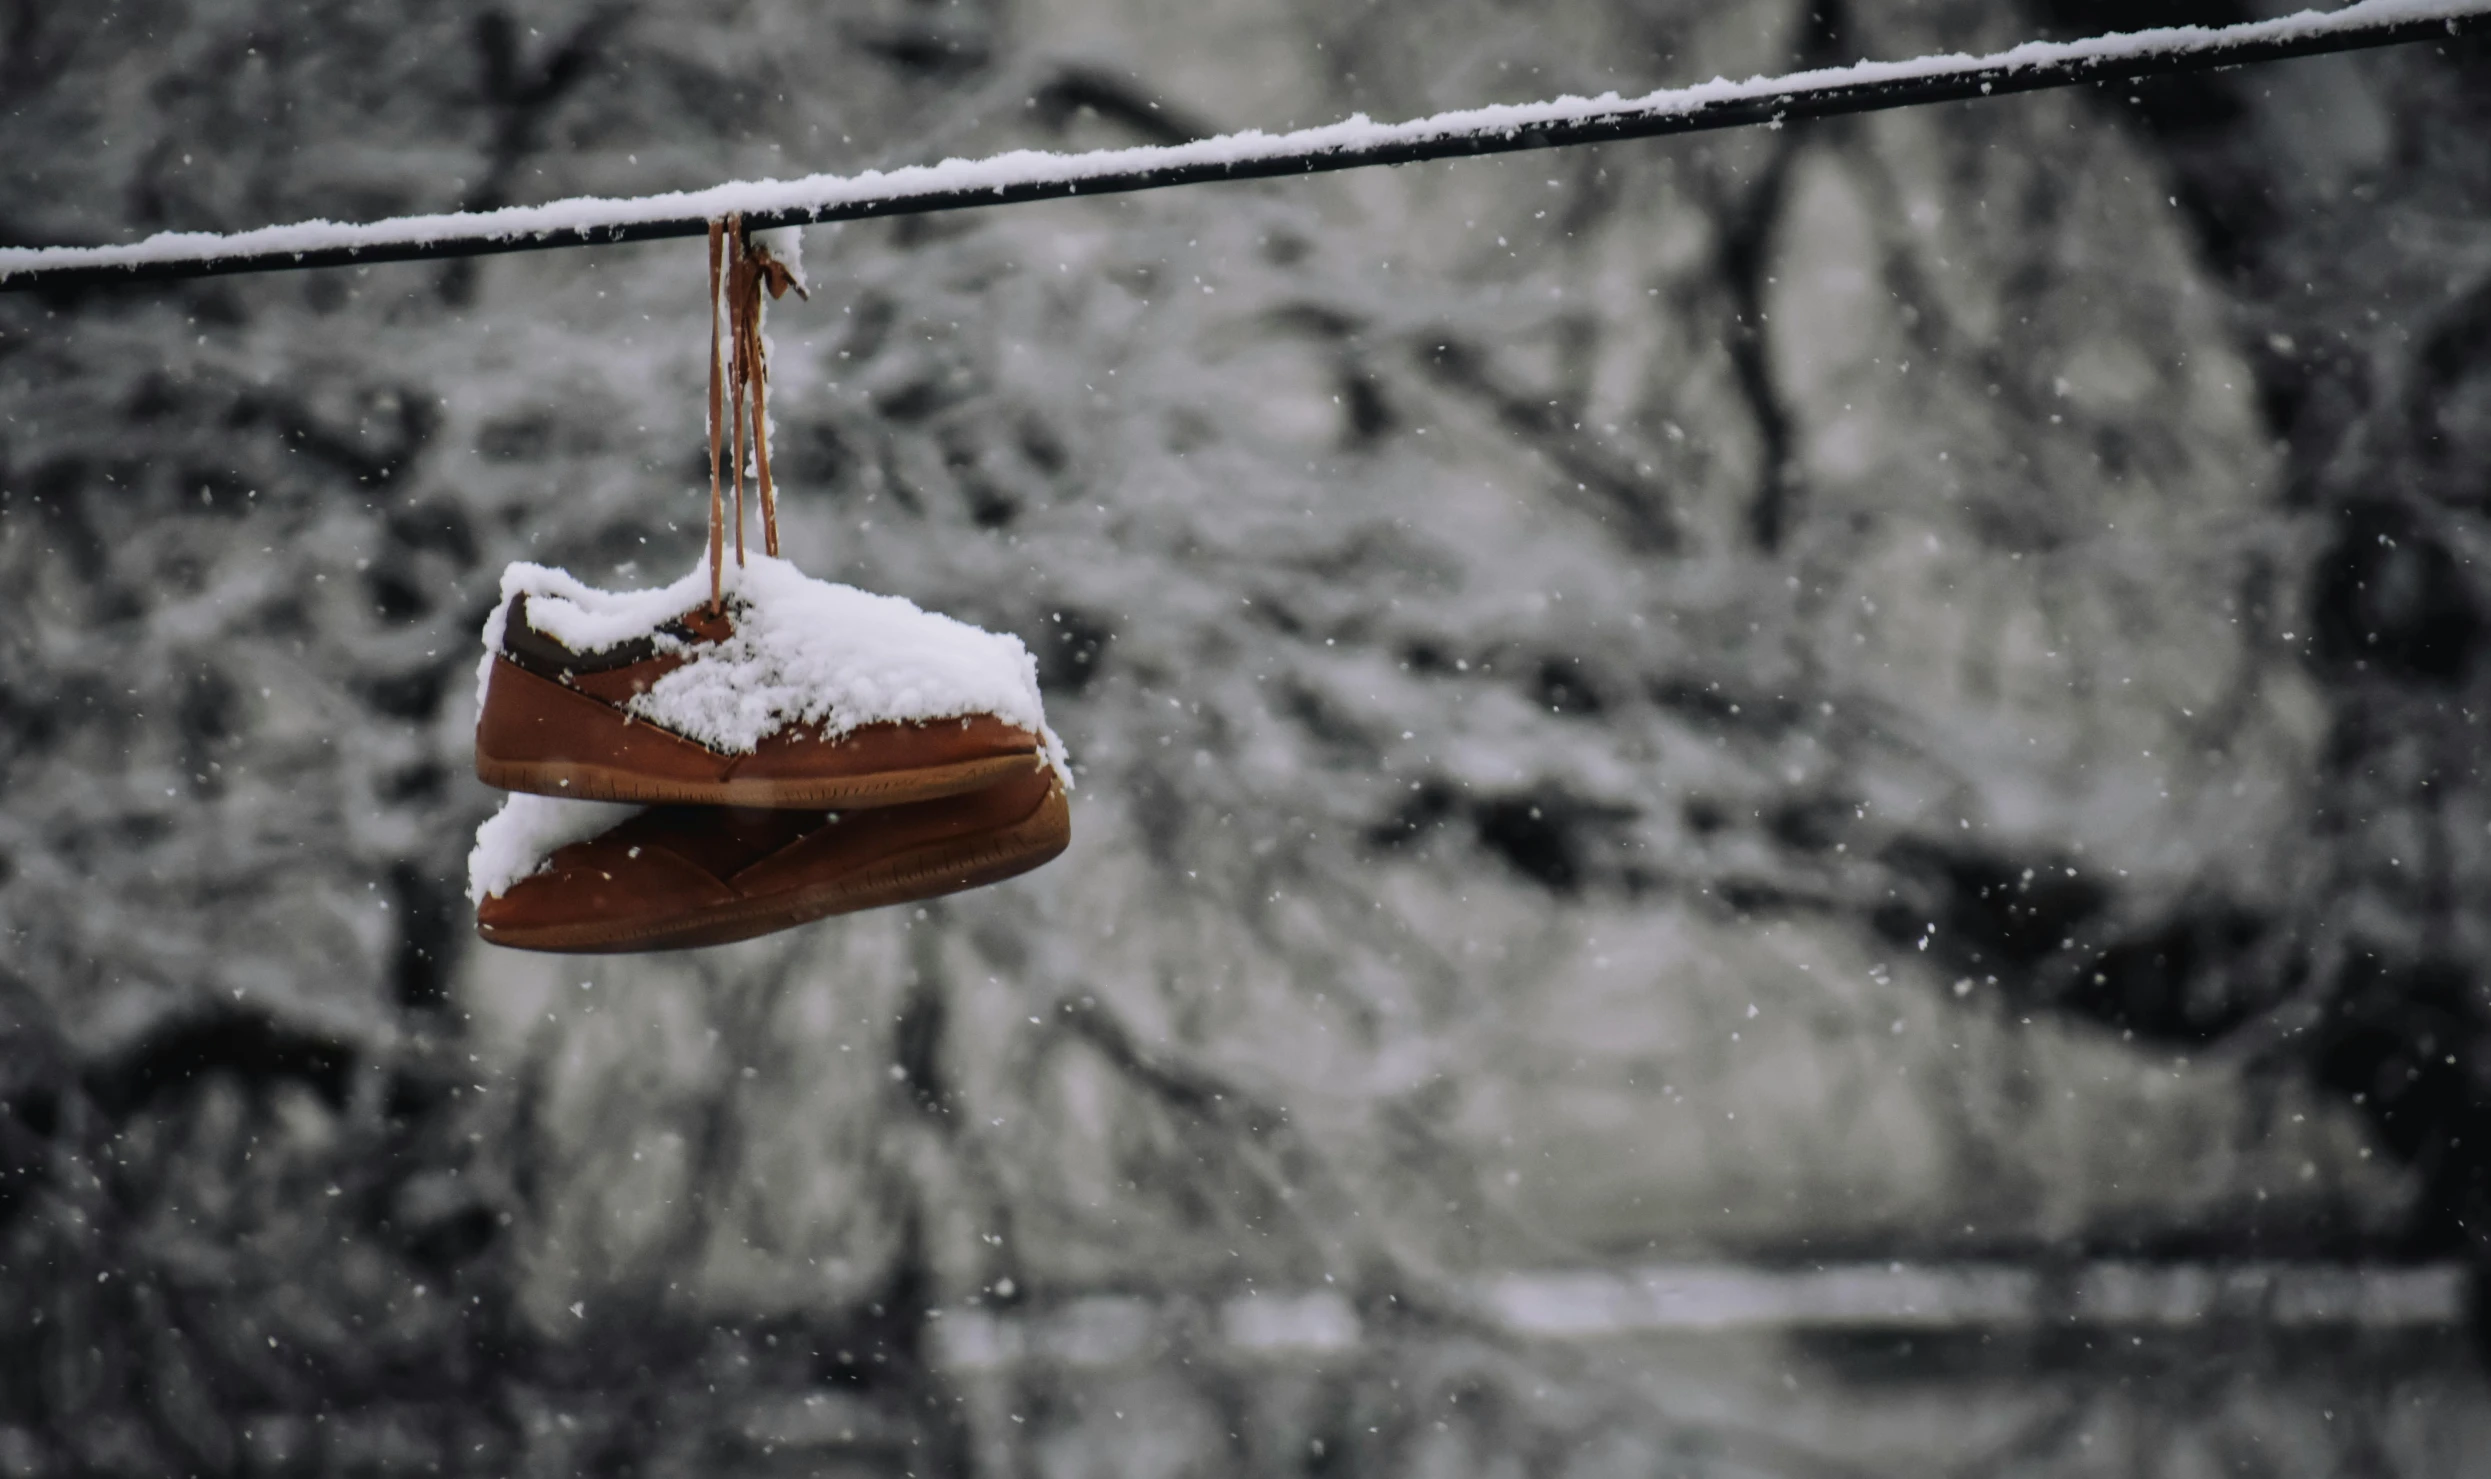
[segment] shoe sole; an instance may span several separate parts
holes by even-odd
[[[520,930],[477,928],[486,942],[514,949],[573,954],[636,953],[688,949],[731,943],[845,913],[922,900],[1002,881],[1038,868],[1066,850],[1070,839],[1069,805],[1063,789],[1057,785],[1031,814],[1003,829],[922,845],[821,884],[663,920],[607,920]]]
[[[978,791],[1046,761],[1033,751],[914,769],[805,780],[753,778],[708,782],[670,781],[587,763],[560,761],[502,761],[478,753],[475,766],[478,779],[490,787],[562,798],[658,805],[700,805],[767,809],[838,810],[867,809],[938,799]]]

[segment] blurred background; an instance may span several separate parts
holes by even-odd
[[[1080,769],[1072,853],[1008,886],[699,953],[588,961],[493,951],[472,939],[463,857],[493,799],[469,770],[477,631],[512,558],[634,587],[689,569],[703,528],[703,252],[697,241],[0,299],[0,1474],[2038,1476],[2461,1475],[2491,1463],[2483,1272],[2491,1254],[2491,789],[2480,771],[2491,630],[2491,48],[2477,41],[1740,133],[809,230],[812,301],[773,308],[776,444],[789,552],[807,567],[1023,637]],[[0,4],[0,241],[36,245],[629,193],[1034,147],[1074,150],[1672,83],[2287,10],[2264,0],[899,0],[412,4],[352,0]]]

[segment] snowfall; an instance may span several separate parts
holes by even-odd
[[[1988,1344],[1971,1364],[1743,1327],[1710,1343],[1607,1336],[1649,1269],[1732,1269],[1727,1308],[1936,1289],[2059,1320],[2030,1268],[2192,1251],[2283,1260],[2461,1246],[2491,900],[2481,469],[2491,463],[2485,72],[2472,42],[1784,127],[807,229],[810,299],[770,310],[782,567],[850,616],[915,611],[960,645],[959,687],[907,701],[1044,717],[1077,781],[1070,852],[1011,883],[706,951],[581,962],[477,942],[464,864],[499,797],[472,777],[478,641],[515,570],[549,633],[594,644],[707,579],[705,258],[699,240],[0,297],[0,1103],[0,1202],[4,1370],[0,1472],[768,1472],[911,1463],[922,1473],[1646,1473],[2103,1472],[2104,1455],[2279,1454],[2418,1476],[2484,1430],[2479,1380],[2444,1341],[2388,1372],[2344,1343]],[[1,44],[0,197],[13,247],[498,209],[1295,130],[2071,39],[2084,7],[1973,3],[1018,0],[938,5],[523,3],[469,14],[351,0],[27,9]],[[715,705],[693,676],[670,714],[729,747],[810,707],[763,684]],[[1921,1267],[2003,1271],[2007,1284],[1875,1284]],[[2089,1310],[2172,1308],[2113,1280]]]

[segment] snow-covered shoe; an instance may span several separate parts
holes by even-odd
[[[487,785],[566,798],[644,803],[831,809],[873,808],[958,794],[1063,765],[1060,747],[1046,727],[1032,658],[1019,641],[922,610],[908,601],[809,578],[783,560],[759,556],[725,570],[722,609],[709,611],[710,572],[700,569],[669,587],[637,592],[603,592],[549,567],[514,563],[503,575],[502,599],[486,626],[476,739],[476,773]]]
[[[1024,768],[1010,779],[972,793],[924,802],[843,813],[694,807],[628,808],[515,796],[481,830],[469,865],[479,933],[488,942],[521,949],[576,953],[612,953],[688,948],[745,939],[837,914],[926,899],[999,881],[1033,869],[1061,853],[1069,842],[1069,812],[1062,783],[1049,769]]]

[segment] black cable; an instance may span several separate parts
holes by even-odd
[[[2108,55],[2064,55],[2036,62],[2003,63],[1996,59],[1935,59],[1924,72],[1865,80],[1834,73],[1794,77],[1788,90],[1740,88],[1736,95],[1690,104],[1683,94],[1661,93],[1585,116],[1513,128],[1448,125],[1443,132],[1339,146],[1292,149],[1224,163],[1180,159],[1092,173],[1074,168],[1085,156],[1065,156],[1060,171],[996,186],[960,188],[898,178],[889,192],[813,206],[746,213],[746,224],[756,229],[1148,190],[1191,184],[1288,176],[1751,126],[2162,75],[2224,69],[2263,62],[2440,39],[2491,30],[2491,0],[2462,9],[2415,16],[2410,6],[2380,5],[2374,21],[2313,26],[2259,23],[2189,33],[2169,50]],[[708,216],[680,215],[519,235],[497,235],[491,214],[448,218],[462,227],[422,239],[300,250],[281,247],[217,249],[218,237],[204,238],[193,253],[127,263],[94,260],[129,248],[0,249],[0,291],[449,258],[704,235]],[[1122,151],[1126,157],[1180,156],[1200,145]]]

